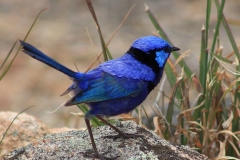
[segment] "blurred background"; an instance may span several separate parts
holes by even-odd
[[[76,70],[75,62],[80,72],[84,72],[95,59],[97,54],[101,53],[101,46],[94,22],[86,4],[85,0],[72,1],[68,0],[43,0],[39,1],[25,0],[0,0],[0,63],[3,61],[16,39],[23,39],[33,22],[38,13],[43,9],[48,8],[40,16],[30,35],[26,41],[45,53],[73,70]],[[105,0],[92,0],[105,41],[108,41],[131,7],[136,4],[129,16],[111,42],[109,48],[114,58],[118,58],[126,52],[134,40],[140,37],[152,34],[155,30],[146,13],[144,4],[146,4],[156,17],[175,46],[181,48],[181,53],[190,50],[189,56],[184,59],[198,75],[198,59],[200,50],[201,30],[202,26],[205,22],[205,9],[206,1],[200,0],[150,0],[146,1],[142,0],[123,0],[119,1]],[[35,116],[42,121],[49,127],[82,127],[78,118],[69,113],[81,111],[75,106],[67,107],[62,107],[52,114],[47,111],[53,111],[60,105],[69,99],[68,95],[61,97],[60,96],[71,83],[68,77],[57,71],[31,58],[20,51],[10,70],[0,83],[0,111],[8,111],[19,112],[32,105],[37,105],[26,112]],[[231,1],[226,1],[224,12],[231,25],[230,26],[238,46],[240,45],[240,25],[232,22],[240,22],[240,2],[236,0]],[[221,35],[220,40],[224,48],[224,54],[229,54],[232,50],[225,33],[220,31]],[[217,15],[215,5],[212,5],[212,14],[209,33],[212,37]],[[156,94],[156,89],[148,98],[144,105],[148,107],[155,98]],[[167,94],[171,91],[167,82],[164,89]],[[92,48],[87,31],[88,30],[94,45]],[[149,108],[149,114],[154,114],[151,108]],[[196,93],[193,93],[193,99]]]

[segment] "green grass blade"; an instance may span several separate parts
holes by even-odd
[[[102,48],[103,55],[104,59],[104,61],[108,61],[109,59],[113,59],[111,54],[109,50],[106,46],[106,44],[103,37],[100,26],[97,19],[97,16],[96,16],[94,8],[91,2],[91,0],[85,0],[89,9],[90,12],[92,16],[97,27],[97,30],[99,35]],[[98,119],[94,117],[90,119],[91,122],[94,127],[100,126],[104,125],[104,123],[98,120]],[[89,109],[88,108],[86,105],[81,105],[79,104],[77,105],[80,110],[82,110],[82,112],[87,113]],[[116,121],[111,120],[108,122],[113,123]]]
[[[15,120],[20,114],[33,107],[35,107],[33,106],[35,105],[31,106],[25,109],[16,115],[13,120],[12,120],[10,124],[4,133],[2,138],[0,142],[0,144],[1,144],[8,131]]]
[[[205,45],[206,48],[203,49],[207,49],[208,45],[208,40],[209,26],[211,11],[211,1],[213,0],[207,0],[206,15],[206,23],[205,24],[206,30]]]
[[[94,127],[101,126],[104,124],[95,117],[94,117],[90,119],[91,122]],[[88,108],[87,106],[82,104],[79,104],[77,105],[80,110],[85,114],[87,113],[89,109]]]
[[[149,18],[155,28],[160,35],[160,36],[166,40],[170,43],[171,43],[169,38],[162,28],[159,24],[152,12],[150,11],[149,7],[145,5],[145,10],[148,15]]]
[[[176,96],[177,90],[181,81],[182,81],[182,78],[179,78],[175,84],[172,90],[169,102],[167,111],[166,115],[166,119],[167,121],[170,125],[170,127],[172,123],[173,111],[174,105],[174,101]]]
[[[42,12],[46,10],[48,8],[44,8],[46,9],[41,10],[38,14],[30,28],[27,33],[25,37],[24,38],[24,42],[26,40],[33,28],[38,19]]]
[[[4,77],[11,67],[13,63],[16,58],[16,57],[18,54],[21,48],[21,46],[20,46],[17,51],[15,55],[12,60],[6,68],[0,77],[0,81],[1,81],[3,77]],[[30,33],[38,18],[42,12],[46,10],[45,8],[44,10],[40,11],[36,18],[35,19],[32,25],[28,31],[24,39],[24,42]]]
[[[222,14],[223,18],[222,19],[222,23],[225,29],[231,44],[237,58],[238,59],[240,59],[240,54],[237,46],[232,33],[229,26],[223,13]],[[239,130],[239,124],[240,118],[239,116],[235,116],[232,123],[232,132],[235,132]],[[238,102],[240,99],[240,93],[236,91],[234,97],[234,104],[237,104],[237,100]],[[215,3],[218,10],[222,9],[218,1],[215,0]],[[229,152],[229,155],[234,155],[234,152],[232,148]],[[240,65],[238,65],[237,67],[236,65],[236,70],[239,71],[240,71]],[[238,80],[236,83],[237,88],[240,84],[240,83]],[[237,113],[237,110],[234,106],[233,111],[235,113]],[[236,79],[238,79],[240,76],[238,75],[236,75]],[[237,144],[237,143],[234,139],[234,143]],[[225,3],[225,0],[224,1]],[[223,1],[222,2],[223,4]]]
[[[208,47],[208,40],[209,26],[211,11],[211,0],[207,0],[206,15],[205,29],[204,27],[202,27],[201,42],[201,49],[199,73],[199,80],[202,86],[203,90],[203,96],[199,97],[199,99],[197,103],[197,105],[201,104],[204,100],[206,98],[208,98],[207,93],[207,84],[208,66],[208,52],[206,52],[206,50]],[[193,117],[195,121],[199,120],[199,117],[201,117],[201,111],[204,106],[203,104],[203,106],[199,108],[194,111]]]
[[[224,7],[225,1],[226,0],[223,0],[221,6],[218,10],[218,15],[217,22],[215,27],[215,31],[212,43],[211,52],[212,53],[214,53],[214,50],[216,45],[217,39],[219,35],[219,30],[220,24],[222,17],[222,12]],[[204,96],[205,96],[206,99],[205,100],[206,103],[205,103],[204,107],[208,112],[211,105],[211,100],[213,92],[211,89],[211,91],[205,90],[206,91]],[[210,77],[210,81],[213,81],[215,77],[213,73],[212,75],[212,70],[211,66],[213,65],[209,64],[212,62],[212,55],[210,55],[210,58],[208,62],[208,72],[210,72],[209,77]],[[206,113],[206,117],[208,117],[208,113]]]
[[[144,107],[143,106],[142,104],[141,106],[146,116],[146,118],[147,118],[149,123],[151,127],[150,129],[152,129],[153,131],[154,127],[152,119],[151,121]]]
[[[161,37],[162,37],[169,42],[170,42],[170,40],[164,31],[159,24],[156,19],[147,6],[146,7],[145,11],[147,12],[148,16],[150,19],[155,28],[159,33]],[[176,77],[171,67],[168,62],[167,62],[164,69],[169,82],[171,86],[172,88],[176,82]],[[181,99],[181,94],[178,90],[177,93],[177,98]],[[178,56],[179,58],[179,55]]]
[[[173,45],[171,41],[170,40],[167,35],[157,21],[155,17],[147,6],[146,5],[146,9],[145,10],[148,15],[148,16],[150,20],[154,26],[155,28],[158,32],[161,37],[167,41],[172,45]],[[193,73],[189,67],[187,65],[184,60],[181,60],[179,63],[179,64],[183,69],[184,67],[184,71],[188,78],[191,79],[191,76]],[[172,52],[173,55],[175,59],[178,59],[179,58],[179,54],[176,52]]]
[[[107,46],[106,48],[106,52],[109,59],[112,60],[113,58]],[[104,42],[104,46],[106,46],[105,41]]]
[[[219,32],[220,23],[222,19],[222,14],[225,3],[225,0],[223,0],[220,7],[218,9],[218,14],[217,23],[216,23],[214,36],[212,44],[211,51],[213,54],[215,47],[216,43]],[[215,2],[216,4],[216,0],[214,0]]]
[[[0,76],[0,82],[2,80],[5,75],[6,75],[9,70],[17,55],[17,52],[6,68]],[[15,46],[17,41],[15,41],[15,42],[7,56],[1,66],[1,69],[6,62],[12,52],[12,51]]]
[[[165,68],[164,69],[168,79],[171,86],[172,88],[176,82],[176,77],[170,65],[168,64],[170,63],[166,63]]]
[[[7,61],[13,50],[16,45],[17,41],[18,40],[16,40],[9,52],[3,62],[1,66],[0,67],[0,71],[4,65]]]
[[[169,63],[166,63],[164,70],[165,70],[165,73],[168,79],[168,81],[170,84],[172,88],[173,88],[176,83],[177,80],[175,75]],[[178,99],[182,99],[182,96],[179,90],[176,91],[176,96]]]
[[[199,74],[199,79],[201,84],[203,88],[203,92],[205,95],[206,89],[207,73],[207,69],[208,57],[208,53],[206,51],[206,40],[205,35],[206,31],[205,33],[206,30],[203,27],[202,29],[201,45],[201,51],[200,60],[199,71],[200,69]]]
[[[208,60],[208,52],[206,52],[206,40],[205,31],[204,25],[201,30],[202,30],[201,39],[201,52],[200,56],[199,73],[199,79],[201,86],[202,84],[203,91],[203,95],[206,95],[207,74],[208,74],[207,70]],[[196,121],[198,120],[201,115],[201,111],[204,106],[203,104],[203,106],[195,110],[193,115],[193,119]],[[197,104],[197,105],[201,104],[204,100],[204,96],[201,96],[198,101]]]
[[[96,127],[105,125],[106,124],[100,121],[100,120],[95,117],[92,117],[90,120],[92,124],[93,127]],[[85,115],[89,110],[87,106],[82,104],[78,104],[77,106]],[[115,120],[107,120],[109,123],[114,124],[115,122]]]
[[[166,140],[169,140],[171,136],[171,131],[170,133],[172,122],[173,113],[174,105],[175,101],[174,101],[177,94],[178,88],[180,83],[182,79],[183,78],[179,79],[178,79],[174,86],[173,86],[171,94],[169,99],[168,110],[167,108],[166,119],[167,123],[165,123],[165,125],[166,129],[162,132],[163,135]]]
[[[222,14],[222,23],[225,29],[228,36],[229,40],[236,55],[239,60],[240,58],[240,54],[235,40],[230,28],[226,19],[223,13]],[[218,1],[215,0],[215,3],[218,10],[220,10],[220,6],[221,7]]]
[[[220,60],[227,63],[232,64],[233,62],[232,61],[225,58],[219,55],[213,53],[209,53],[214,57],[215,57]],[[215,67],[215,66],[214,65],[214,67]],[[215,72],[214,71],[214,73],[215,73]]]
[[[92,16],[97,27],[97,30],[99,34],[100,38],[100,40],[103,52],[104,60],[106,61],[108,60],[108,56],[106,55],[108,55],[106,49],[104,40],[102,34],[100,26],[97,19],[97,16],[96,16],[94,8],[91,2],[91,0],[86,0],[86,2]]]

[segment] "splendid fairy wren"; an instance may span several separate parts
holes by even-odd
[[[56,69],[70,77],[72,79],[73,83],[62,95],[72,92],[74,96],[64,104],[65,106],[69,106],[83,103],[89,106],[90,110],[85,115],[85,120],[87,125],[91,140],[95,156],[100,157],[95,144],[91,130],[89,119],[94,116],[95,116],[107,124],[120,134],[117,136],[128,137],[135,137],[136,135],[127,134],[123,132],[103,119],[102,116],[115,116],[123,113],[127,113],[131,111],[143,102],[151,91],[158,85],[162,76],[165,64],[172,51],[178,51],[179,48],[171,46],[168,42],[156,36],[145,36],[147,37],[142,37],[134,41],[129,50],[121,57],[117,59],[107,61],[98,66],[98,67],[91,70],[86,73],[76,72],[69,69],[46,55],[26,42],[20,41],[24,52],[34,58]]]

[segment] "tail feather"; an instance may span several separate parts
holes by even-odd
[[[58,70],[63,73],[69,76],[69,77],[76,78],[77,73],[68,68],[64,66],[58,62],[51,58],[46,55],[31,45],[23,41],[19,40],[23,48],[23,52],[24,52],[35,59],[44,63],[57,70]]]

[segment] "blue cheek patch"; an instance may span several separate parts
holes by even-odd
[[[170,54],[166,52],[163,50],[159,51],[157,51],[156,54],[156,58],[155,59],[159,65],[159,67],[164,67],[165,63],[168,58]]]

